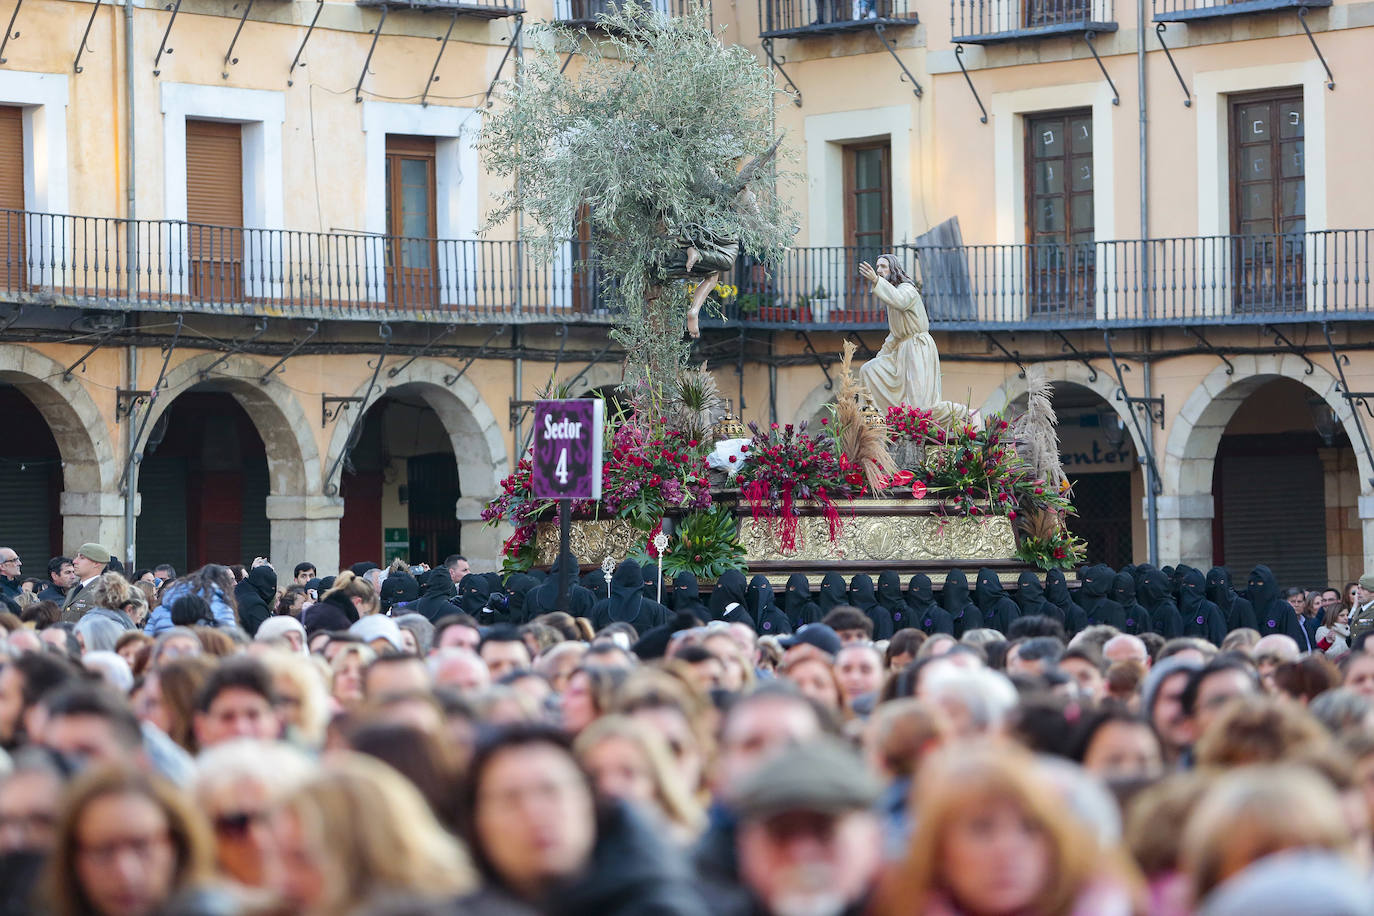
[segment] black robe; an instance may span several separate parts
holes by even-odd
[[[966,575],[960,569],[951,569],[947,575],[942,590],[942,605],[951,618],[954,636],[960,637],[968,630],[980,628],[981,624],[979,609],[971,599]]]
[[[509,596],[507,614],[510,624],[521,625],[528,622],[526,603],[529,592],[535,587],[536,583],[532,576],[522,573],[516,573],[511,576],[505,585]]]
[[[1203,638],[1219,646],[1226,634],[1225,619],[1217,605],[1206,598],[1206,579],[1201,571],[1190,567],[1181,567],[1183,574],[1181,578],[1181,612],[1186,636]]]
[[[786,587],[783,609],[794,632],[802,626],[820,621],[821,615],[819,608],[815,602],[811,600],[810,582],[805,574],[795,573],[789,577]]]
[[[893,624],[889,611],[878,603],[872,578],[865,574],[858,574],[851,579],[849,590],[850,603],[865,613],[873,623],[873,640],[889,639],[893,631]]]
[[[419,613],[426,617],[430,622],[435,623],[444,617],[461,612],[455,600],[457,593],[456,587],[451,578],[448,568],[441,566],[430,571],[426,579],[422,596],[407,606],[407,611]]]
[[[1018,588],[1014,598],[1018,606],[1021,616],[1045,616],[1064,624],[1064,612],[1046,599],[1044,590],[1035,572],[1027,571],[1020,574],[1018,578]]]
[[[769,580],[764,575],[757,575],[750,581],[746,601],[746,605],[755,622],[757,635],[791,635],[792,629],[785,614],[775,603],[775,593]]]
[[[1258,630],[1262,636],[1278,633],[1289,636],[1294,639],[1301,651],[1308,647],[1308,639],[1295,611],[1281,595],[1277,580],[1267,565],[1259,565],[1254,568],[1249,577],[1247,594],[1256,614]]]
[[[1074,599],[1070,593],[1065,575],[1061,569],[1051,569],[1045,574],[1045,599],[1059,609],[1064,616],[1063,621],[1067,633],[1070,637],[1088,626],[1087,614]]]
[[[671,615],[664,606],[643,596],[642,574],[639,565],[628,559],[618,565],[612,577],[610,598],[598,601],[592,608],[591,619],[594,629],[599,631],[613,623],[628,623],[639,633],[644,633],[667,622]]]
[[[1014,620],[1019,616],[1019,608],[1005,593],[996,572],[987,567],[979,570],[975,590],[975,599],[981,615],[981,627],[993,629],[1005,634]]]
[[[816,600],[817,605],[822,618],[835,608],[849,605],[848,587],[843,578],[840,574],[831,572],[824,575],[820,584]]]
[[[482,574],[470,573],[462,577],[458,584],[458,596],[462,611],[477,620],[480,619],[491,593],[489,580]]]
[[[1078,601],[1086,614],[1091,625],[1108,625],[1124,632],[1126,625],[1126,614],[1121,605],[1109,596],[1113,587],[1115,575],[1114,571],[1103,563],[1089,567],[1084,571]]]
[[[1248,599],[1241,596],[1234,589],[1231,576],[1228,569],[1217,566],[1208,571],[1206,579],[1208,599],[1217,605],[1225,618],[1228,631],[1244,628],[1258,629],[1254,607]]]
[[[677,614],[689,614],[703,623],[711,621],[711,612],[700,599],[698,578],[691,572],[682,572],[675,577],[673,583],[671,606]]]
[[[878,604],[886,610],[891,620],[893,633],[913,625],[903,594],[899,574],[889,569],[879,575],[876,592]]]
[[[1135,578],[1124,570],[1113,578],[1113,597],[1122,607],[1126,616],[1126,626],[1124,631],[1132,635],[1138,635],[1144,632],[1153,632],[1149,613],[1137,600]]]
[[[657,602],[658,590],[658,566],[656,561],[642,564],[641,569],[643,580],[643,596]]]
[[[1162,570],[1150,568],[1146,571],[1143,583],[1138,587],[1138,594],[1142,604],[1150,614],[1153,631],[1167,640],[1183,636],[1183,621],[1178,608],[1170,594],[1168,577]]]
[[[933,595],[933,585],[928,575],[918,573],[909,580],[906,599],[913,624],[929,635],[940,633],[953,635],[954,629],[953,620],[949,612],[935,602]]]
[[[720,577],[711,595],[710,602],[710,611],[713,619],[745,624],[752,629],[756,629],[755,621],[749,614],[746,607],[748,584],[743,573],[737,570],[729,570]]]
[[[578,584],[592,593],[598,599],[609,597],[607,576],[599,567],[580,577]]]
[[[540,584],[528,593],[525,603],[529,619],[560,610],[558,605],[560,561],[556,561]],[[605,598],[604,594],[596,595],[577,583],[575,562],[570,556],[566,561],[573,565],[569,591],[567,611],[574,617],[589,617],[593,606],[599,598]]]
[[[235,587],[234,591],[240,625],[249,636],[255,636],[259,627],[274,611],[276,598],[277,578],[274,569],[267,565],[261,565],[250,570],[247,577]]]

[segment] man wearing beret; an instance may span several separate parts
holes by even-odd
[[[1350,628],[1351,644],[1353,648],[1356,639],[1362,634],[1374,630],[1374,573],[1367,573],[1358,579],[1358,591],[1355,605],[1350,615]]]
[[[70,590],[62,606],[62,620],[75,622],[81,618],[90,605],[88,599],[91,593],[91,586],[104,573],[111,558],[110,550],[96,543],[85,543],[73,557],[72,565],[79,579],[79,583]]]

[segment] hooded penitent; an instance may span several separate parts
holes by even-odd
[[[848,588],[842,576],[837,573],[828,573],[823,576],[816,600],[822,618],[836,607],[847,605],[849,600],[848,595]]]
[[[527,622],[531,617],[527,614],[526,600],[530,591],[537,585],[532,576],[521,573],[515,573],[506,581],[506,589],[509,595],[507,616],[510,622],[519,625]]]
[[[1113,579],[1113,597],[1122,607],[1126,615],[1126,625],[1125,632],[1135,635],[1152,630],[1149,613],[1139,602],[1136,596],[1135,578],[1128,572],[1124,570]]]
[[[981,627],[993,629],[1005,634],[1013,621],[1019,616],[1019,610],[1016,605],[1005,593],[996,572],[988,567],[979,570],[975,592],[975,601],[979,608],[981,619]]]
[[[943,608],[950,614],[955,637],[961,637],[967,630],[980,628],[981,624],[978,608],[971,599],[966,575],[960,570],[952,568],[947,575],[943,586],[941,599]]]
[[[1084,570],[1078,602],[1083,609],[1091,625],[1108,625],[1124,631],[1126,626],[1124,609],[1110,596],[1115,576],[1114,571],[1108,566],[1100,564],[1091,566]]]
[[[452,600],[456,597],[457,591],[447,568],[441,566],[430,571],[425,581],[423,595],[406,609],[421,614],[432,622],[436,622],[443,617],[457,613],[462,609]]]
[[[598,599],[608,597],[608,582],[605,573],[600,568],[596,568],[581,577],[578,584],[590,591]]]
[[[1022,616],[1045,616],[1063,623],[1063,612],[1046,599],[1043,588],[1034,572],[1026,571],[1018,576],[1017,591],[1014,598]]]
[[[788,635],[792,632],[786,615],[775,603],[775,593],[769,580],[764,575],[757,575],[750,581],[746,599],[746,605],[750,614],[755,619],[756,631],[759,635]]]
[[[599,630],[613,623],[628,623],[641,633],[666,622],[669,615],[663,606],[643,596],[642,570],[639,565],[630,560],[624,560],[616,568],[612,576],[610,597],[597,602],[592,610],[591,617],[594,628]]]
[[[1184,635],[1206,639],[1219,646],[1226,634],[1225,620],[1216,604],[1206,598],[1206,579],[1201,571],[1191,567],[1180,566],[1181,598],[1180,612],[1183,617]]]
[[[1061,569],[1051,569],[1045,575],[1045,598],[1064,614],[1063,622],[1067,633],[1072,636],[1088,626],[1087,614],[1074,599],[1070,593],[1065,575]]]
[[[1183,625],[1181,615],[1177,606],[1170,594],[1168,576],[1160,569],[1148,568],[1138,591],[1139,599],[1150,615],[1153,631],[1167,639],[1177,638],[1183,634]]]
[[[264,564],[250,570],[246,579],[239,583],[234,589],[240,625],[251,636],[255,635],[259,626],[271,615],[276,597],[277,576],[272,567]]]
[[[658,592],[658,567],[656,562],[648,562],[641,565],[642,578],[643,584],[643,595],[650,600],[657,600]]]
[[[745,606],[748,583],[743,573],[737,570],[729,570],[720,577],[711,595],[710,606],[712,618],[734,623],[743,623],[754,629],[756,623],[749,615]]]
[[[592,608],[597,599],[606,597],[604,593],[597,595],[577,584],[576,574],[577,570],[575,558],[569,557],[557,560],[539,585],[528,593],[526,603],[528,617],[532,618],[559,610],[559,584],[561,563],[569,563],[572,573],[569,590],[567,611],[574,617],[589,617]]]
[[[1249,577],[1247,593],[1257,619],[1257,628],[1262,636],[1278,633],[1293,637],[1301,650],[1308,647],[1308,639],[1291,605],[1281,597],[1277,580],[1267,565],[1255,566]]]
[[[889,569],[878,576],[876,592],[879,605],[886,609],[892,621],[893,632],[915,625],[910,618],[910,613],[903,594],[899,573]]]
[[[805,574],[797,573],[789,577],[785,591],[783,609],[788,618],[789,624],[794,631],[807,624],[817,622],[821,619],[819,607],[812,599],[809,581]]]
[[[935,602],[933,595],[933,585],[928,575],[916,574],[909,581],[906,597],[910,618],[914,625],[928,634],[943,633],[952,635],[954,631],[952,616],[945,609]]]
[[[1217,605],[1225,618],[1228,631],[1243,628],[1257,629],[1257,622],[1254,607],[1251,601],[1235,592],[1228,568],[1218,566],[1211,569],[1206,577],[1208,599]]]
[[[850,603],[861,610],[870,618],[874,625],[873,640],[889,639],[893,631],[893,622],[887,610],[878,603],[872,578],[865,574],[858,574],[851,579],[849,590]]]
[[[462,577],[458,585],[458,594],[462,611],[475,619],[479,619],[486,605],[491,593],[490,582],[483,574],[470,573]]]
[[[699,584],[696,576],[690,572],[681,572],[673,579],[672,600],[672,606],[674,611],[679,614],[689,614],[700,621],[705,622],[711,619],[710,611],[700,598],[699,591]]]

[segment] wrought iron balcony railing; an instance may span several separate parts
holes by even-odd
[[[619,0],[554,0],[554,20],[563,24],[588,27],[595,26],[599,17],[604,13],[613,12],[620,4]],[[650,7],[661,16],[669,18],[679,18],[695,11],[700,5],[709,7],[709,3],[699,3],[695,0],[648,0],[640,4]]]
[[[911,26],[917,24],[917,12],[910,0],[759,0],[760,38],[795,38],[869,29],[875,26]]]
[[[1311,8],[1330,7],[1333,0],[1152,0],[1153,22],[1184,22],[1279,11],[1306,10]]]
[[[496,19],[519,15],[525,12],[524,4],[518,0],[355,0],[358,6],[391,9],[407,9],[456,13],[481,19]]]
[[[986,44],[1059,35],[1091,32],[1098,33],[1117,31],[1113,0],[951,0],[950,8],[952,41],[964,44]]]

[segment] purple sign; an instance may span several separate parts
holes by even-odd
[[[601,494],[602,462],[602,435],[604,402],[599,399],[583,400],[541,400],[536,403],[534,417],[532,492],[536,498],[571,499],[599,499]]]

